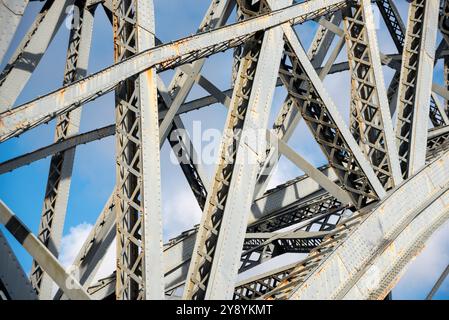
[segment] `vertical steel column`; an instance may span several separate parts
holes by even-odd
[[[63,152],[53,155],[50,162],[50,166],[40,224],[39,228],[38,237],[47,248],[57,257],[62,236],[69,194],[73,164],[75,153],[75,148],[71,148]],[[70,36],[67,53],[66,65],[63,84],[66,85],[80,79],[86,75],[89,57],[93,24],[93,12],[85,7],[85,0],[78,0],[75,5],[80,9],[79,24],[73,26],[70,32]],[[69,137],[77,134],[80,126],[81,108],[78,108],[68,113],[64,114],[57,118],[57,121],[54,140],[58,142],[62,141]],[[46,275],[36,261],[33,261],[31,275],[31,279],[33,286],[38,293],[41,299],[51,299],[52,295],[52,286],[53,282],[48,275]]]
[[[117,247],[117,272],[116,295],[117,299],[163,299],[162,231],[160,207],[160,159],[156,70],[150,69],[141,74],[127,79],[116,88],[116,144],[117,164],[116,177]],[[136,0],[115,0],[113,21],[115,62],[119,62],[137,53],[154,46],[154,13],[152,1]]]
[[[396,132],[400,163],[403,177],[406,178],[415,173],[424,165],[425,160],[430,96],[433,74],[435,47],[439,9],[439,0],[414,0],[410,5],[405,43],[402,62],[397,104],[398,108]]]
[[[351,80],[350,130],[371,163],[377,176],[384,187],[389,189],[402,182],[393,130],[381,65],[371,4],[369,0],[362,0],[352,8],[347,8],[344,18],[344,28]]]
[[[260,161],[265,158],[265,132],[275,87],[280,59],[282,54],[282,30],[278,26],[264,33],[259,32],[247,42],[243,49],[227,119],[220,149],[216,173],[207,200],[197,237],[184,291],[184,299],[230,299],[233,295],[247,223]]]

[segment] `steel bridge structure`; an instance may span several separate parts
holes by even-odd
[[[0,163],[0,175],[45,158],[51,158],[38,233],[34,234],[14,212],[0,199],[0,222],[34,259],[29,276],[21,267],[4,234],[0,231],[0,299],[385,299],[400,278],[410,260],[422,250],[430,236],[449,218],[449,0],[407,0],[408,16],[404,22],[396,6],[400,0],[212,0],[196,34],[164,44],[156,34],[153,0],[45,0],[35,19],[0,73],[0,144],[55,119],[54,143]],[[73,263],[76,274],[66,270],[58,259],[69,197],[76,146],[115,135],[115,188]],[[178,156],[179,165],[202,212],[201,222],[168,242],[163,244],[161,197],[160,147],[167,141]],[[70,31],[62,87],[17,106],[16,101],[63,23],[69,7],[77,6],[80,20]],[[228,110],[212,180],[208,182],[189,136],[176,133],[185,127],[181,115],[219,102]],[[103,6],[113,29],[114,65],[87,75],[95,12]],[[86,132],[79,132],[82,106],[110,92],[115,92],[115,123]],[[11,48],[12,40],[30,0],[3,0],[0,4],[0,63]],[[209,56],[233,49],[232,87],[222,91],[201,72]],[[287,144],[300,121],[307,126],[328,163],[318,169]],[[323,82],[328,75],[345,71],[350,73],[350,108],[337,107]],[[305,174],[267,191],[267,186],[281,157],[288,159]],[[298,261],[266,270],[240,281],[238,275],[288,253],[303,253]],[[373,11],[378,12],[398,52],[381,52]],[[99,280],[93,280],[114,239],[117,253],[115,272]],[[294,27],[309,21],[318,25],[311,46],[305,49]],[[284,87],[286,96],[274,123],[268,123],[276,87]],[[444,67],[444,86],[433,82],[435,64],[442,59]],[[187,96],[195,84],[209,94],[187,102]],[[160,73],[174,69],[174,76],[168,87],[160,80]],[[248,132],[262,132],[263,139],[247,139]],[[390,82],[384,80],[385,67],[395,72]],[[346,51],[346,62],[336,62],[339,54]]]

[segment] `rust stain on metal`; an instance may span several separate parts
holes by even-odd
[[[58,93],[58,97],[59,101],[62,101],[60,102],[64,101],[66,88],[62,88]]]
[[[188,42],[189,39],[187,38],[183,39],[182,39],[171,44],[170,47],[173,48],[178,56],[180,55],[180,48],[184,43]]]
[[[81,92],[85,92],[86,84],[86,82],[84,81],[80,81],[78,85]]]
[[[149,69],[146,71],[145,72],[147,79],[151,81],[153,74],[153,69]]]

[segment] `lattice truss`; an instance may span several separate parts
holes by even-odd
[[[213,0],[195,34],[166,44],[157,38],[153,0],[45,0],[22,40],[13,48],[13,35],[30,0],[4,1],[0,5],[0,61],[4,60],[7,50],[14,50],[0,74],[0,144],[25,133],[32,134],[34,128],[55,119],[54,143],[0,163],[1,175],[44,158],[51,157],[38,232],[34,235],[12,210],[0,200],[0,220],[6,231],[16,238],[33,258],[32,270],[27,277],[0,229],[0,299],[311,299],[383,299],[388,295],[408,262],[449,215],[449,51],[449,0],[408,0],[408,17],[404,22],[393,0],[308,0]],[[70,269],[65,269],[58,260],[68,203],[76,146],[115,135],[116,185]],[[171,147],[202,214],[200,223],[164,244],[162,233],[160,149],[166,141]],[[19,105],[15,103],[59,29],[65,24],[69,8],[76,8],[78,22],[70,29],[62,88]],[[227,113],[212,179],[208,182],[190,138],[179,130],[186,128],[180,115],[220,102]],[[93,74],[87,74],[95,13],[103,6],[113,31],[114,64]],[[115,124],[79,133],[82,106],[110,92],[115,92]],[[222,90],[201,72],[209,57],[226,50],[233,50],[231,89]],[[317,169],[288,144],[298,124],[305,124],[327,163]],[[282,156],[305,173],[270,190],[266,189]],[[324,81],[328,75],[347,71],[349,82],[330,84],[349,90],[349,106],[336,105]],[[108,277],[93,281],[100,265],[115,239],[116,271]],[[315,26],[316,33],[308,49],[304,48],[297,26],[306,23]],[[268,123],[276,87],[281,87],[286,96],[273,123]],[[396,52],[380,52],[380,24],[395,47]],[[443,85],[433,82],[434,67],[441,60],[443,65]],[[208,94],[192,101],[187,98],[195,85],[202,87]],[[172,81],[166,87],[160,77],[166,70],[174,70]],[[258,139],[247,138],[249,132],[258,132]]]

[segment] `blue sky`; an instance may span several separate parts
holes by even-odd
[[[114,138],[110,137],[77,148],[63,242],[60,260],[68,265],[93,224],[113,189],[115,179]],[[27,225],[33,232],[37,232],[44,194],[50,158],[46,158],[7,174],[0,175],[0,197]],[[164,239],[168,239],[199,222],[201,213],[178,166],[173,164],[169,158],[170,147],[165,143],[161,152],[162,190],[162,202],[164,225]],[[415,259],[394,292],[394,298],[422,299],[449,261],[449,225],[447,224],[435,234],[422,254]],[[195,33],[210,2],[206,0],[155,0],[156,22],[156,32],[158,37],[165,42]],[[51,45],[16,103],[18,105],[61,86],[62,83],[69,30],[63,26],[58,32]],[[92,48],[88,72],[93,73],[113,63],[113,42],[111,26],[102,8],[96,10]],[[0,162],[53,142],[54,122],[50,122],[0,145]],[[114,123],[114,98],[112,93],[83,106],[80,132],[86,131]],[[226,116],[226,108],[217,104],[182,116],[186,128],[192,133],[193,122],[200,123],[202,131],[210,128],[222,130]],[[232,50],[209,58],[202,73],[222,90],[230,88]],[[300,123],[288,144],[316,166],[324,164],[325,160],[304,124]],[[329,76],[325,81],[329,93],[346,117],[349,104],[349,74],[346,72]],[[274,186],[303,173],[283,158],[269,186]],[[16,47],[43,3],[31,1],[11,46]],[[25,270],[30,271],[31,258],[9,234],[4,231]],[[297,28],[298,34],[305,47],[309,45],[317,25],[311,21]],[[394,53],[394,47],[383,25],[379,25],[379,45],[383,53]],[[270,119],[271,124],[285,96],[285,89],[277,88]],[[435,298],[449,298],[449,284],[447,280]],[[207,93],[195,85],[187,100],[194,99]],[[442,67],[440,62],[436,67],[435,81],[442,82]],[[406,18],[406,1],[397,1],[402,15]],[[161,75],[167,86],[173,74],[171,70]],[[385,67],[385,82],[389,82],[392,72]],[[205,168],[210,178],[215,167],[208,164]],[[108,259],[109,267],[105,267],[105,274],[111,270],[113,259]],[[1,66],[2,68],[12,53],[11,48]],[[343,51],[338,60],[344,62],[346,53]],[[201,142],[194,142],[200,151]],[[219,139],[210,139],[218,145]]]

